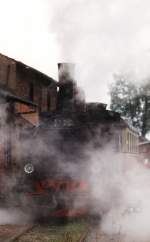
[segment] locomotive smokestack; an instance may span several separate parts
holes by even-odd
[[[58,103],[58,109],[61,110],[65,111],[68,110],[73,111],[74,107],[74,101],[76,90],[76,84],[74,80],[74,73],[75,65],[71,63],[59,63],[58,66],[59,82]]]
[[[58,69],[59,73],[58,71],[59,77],[59,83],[60,85],[64,84],[68,82],[75,82],[74,80],[75,64],[71,63],[58,63]]]
[[[75,77],[75,64],[71,63],[59,63],[58,65],[59,77],[59,81],[58,104],[58,109],[61,110],[70,112],[71,111],[75,112],[78,111],[84,111],[85,109],[85,103],[84,92],[80,89],[78,88],[74,77]]]

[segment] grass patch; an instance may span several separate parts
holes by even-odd
[[[82,221],[81,222],[77,221],[79,222],[71,222],[65,225],[53,226],[55,225],[42,225],[44,226],[39,225],[25,235],[24,235],[21,237],[15,242],[77,242],[82,234],[86,231],[87,227],[87,226],[86,222]]]

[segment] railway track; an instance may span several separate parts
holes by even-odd
[[[119,237],[115,235],[115,237],[113,234],[113,236],[105,234],[102,234],[97,231],[94,231],[90,232],[84,241],[85,242],[121,242],[121,241]]]
[[[98,229],[93,226],[87,226],[83,229],[74,229],[76,228],[73,228],[78,226],[78,224],[72,225],[69,224],[64,226],[49,225],[32,224],[28,225],[4,225],[0,226],[0,242],[29,242],[40,241],[44,242],[46,241],[53,242],[57,241],[62,242],[110,242],[118,242],[118,240],[112,240],[112,238],[108,238],[108,236],[99,233]]]
[[[42,242],[84,242],[86,237],[89,230],[88,228],[87,230],[87,223],[77,221],[79,222],[69,222],[65,224],[51,224],[53,223],[45,224],[43,223],[34,225],[34,227],[23,233],[15,240],[12,241],[17,242]]]
[[[124,240],[122,241],[120,233],[116,234],[108,234],[104,233],[101,231],[99,226],[94,227],[93,225],[91,228],[90,226],[87,232],[83,238],[80,242],[123,242]]]
[[[12,242],[16,241],[19,237],[26,233],[30,231],[34,226],[33,224],[28,224],[30,225],[0,225],[0,242]]]

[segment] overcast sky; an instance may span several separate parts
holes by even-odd
[[[86,95],[87,101],[99,101],[109,103],[108,85],[112,80],[113,73],[130,73],[136,81],[145,78],[150,75],[150,0],[60,0],[0,0],[0,7],[1,11],[0,18],[0,52],[34,67],[56,79],[57,77],[57,62],[69,61],[77,63],[76,76],[79,84],[84,88]]]

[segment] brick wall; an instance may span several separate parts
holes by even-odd
[[[16,87],[16,65],[15,61],[14,61],[11,59],[0,54],[0,85],[8,88],[14,90]]]
[[[20,97],[31,101],[36,103],[39,107],[39,111],[44,112],[50,111],[54,111],[56,108],[57,91],[56,87],[51,86],[50,88],[49,83],[49,81],[44,79],[47,78],[39,72],[27,66],[8,57],[1,54],[0,55],[0,86],[11,91],[16,95]]]
[[[29,84],[28,75],[22,70],[23,71],[18,71],[18,70],[17,68],[16,79],[16,85],[15,94],[20,97],[25,99],[29,100]]]
[[[51,111],[55,111],[57,106],[57,87],[54,87],[50,89],[50,100],[51,106],[50,104],[51,108],[50,106]]]
[[[57,89],[56,87],[52,86],[50,88],[49,84],[45,84],[44,79],[44,78],[37,74],[33,71],[28,69],[24,69],[24,67],[19,67],[21,66],[17,67],[17,78],[16,95],[31,101],[38,105],[39,111],[40,112],[44,112],[51,111],[56,109]]]

